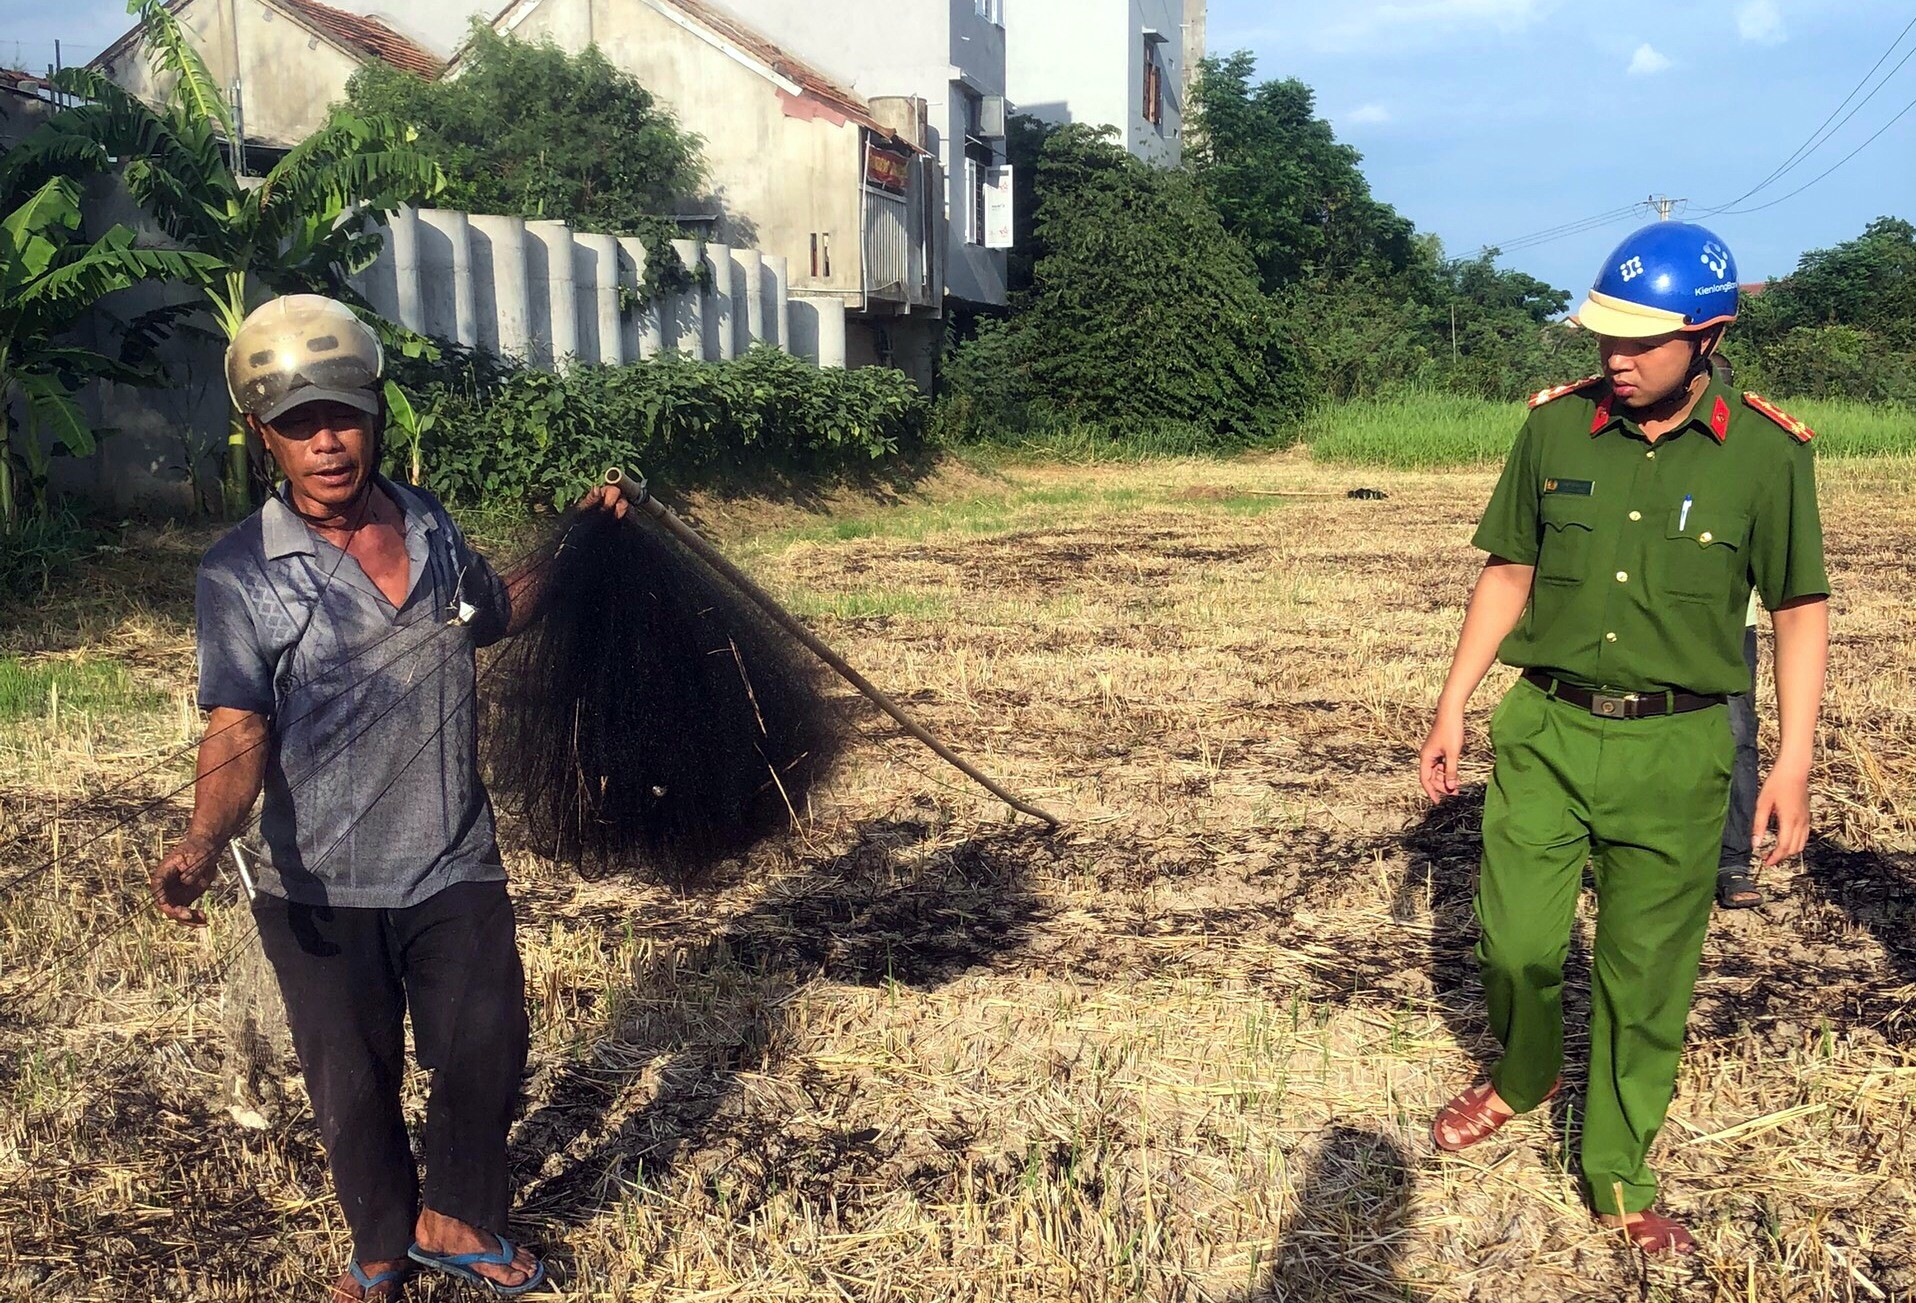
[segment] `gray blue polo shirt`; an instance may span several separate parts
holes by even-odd
[[[317,535],[276,495],[207,551],[197,574],[198,705],[252,711],[269,717],[271,738],[260,830],[265,849],[256,887],[294,902],[362,908],[405,908],[457,882],[503,880],[491,808],[478,774],[475,649],[500,639],[509,623],[510,601],[503,584],[429,493],[379,478],[376,486],[401,507],[410,569],[409,595],[396,610],[350,556]]]

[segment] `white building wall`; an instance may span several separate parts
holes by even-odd
[[[1080,123],[1118,128],[1118,142],[1138,158],[1163,166],[1176,166],[1181,160],[1189,31],[1186,27],[1187,5],[1202,25],[1205,0],[1043,0],[1040,4],[1007,2],[1007,84],[1016,109],[1052,123]],[[1163,123],[1154,125],[1144,114],[1144,76],[1148,29],[1165,38],[1155,46],[1162,75]]]
[[[714,234],[724,243],[755,248],[787,257],[792,292],[843,294],[854,299],[860,291],[860,185],[862,128],[856,123],[788,114],[778,87],[764,78],[747,57],[733,57],[693,33],[671,8],[636,0],[548,0],[522,11],[509,11],[501,26],[513,37],[528,41],[547,39],[574,53],[593,42],[613,65],[630,73],[673,112],[683,128],[703,138],[702,151],[723,217]],[[810,257],[814,236],[823,244],[816,274]]]
[[[970,195],[966,186],[963,87],[981,96],[1006,95],[1006,30],[978,13],[978,0],[909,0],[905,4],[833,3],[827,16],[817,0],[714,0],[721,7],[864,98],[910,96],[926,100],[930,134],[924,146],[937,155],[946,174],[946,216],[949,227],[946,293],[954,298],[986,306],[1002,306],[1006,300],[1006,254],[966,242]],[[1006,7],[1047,4],[1051,0],[1003,0]]]
[[[243,87],[244,130],[247,138],[290,147],[323,127],[331,104],[343,98],[346,82],[361,62],[272,7],[252,2],[233,6],[213,0],[189,0],[174,13],[188,39],[221,89],[230,88],[235,78],[233,14],[238,16],[238,71]],[[156,78],[148,65],[144,38],[137,38],[99,67],[103,75],[152,105],[170,93],[173,77]]]

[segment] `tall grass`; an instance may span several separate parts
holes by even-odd
[[[83,660],[30,660],[15,656],[0,657],[0,722],[10,722],[50,714],[57,700],[60,709],[112,714],[156,710],[168,702],[168,694],[136,681],[125,666],[106,657]]]
[[[1496,465],[1505,457],[1526,414],[1524,406],[1425,390],[1325,406],[1308,417],[1302,433],[1314,459],[1327,462],[1411,469]],[[1823,458],[1916,457],[1916,408],[1842,400],[1784,400],[1781,405],[1817,432],[1816,449]]]
[[[1016,431],[1005,431],[987,439],[950,440],[949,448],[963,458],[987,465],[1004,463],[1133,464],[1165,459],[1228,456],[1253,447],[1282,446],[1294,441],[1294,431],[1273,431],[1269,438],[1233,439],[1197,423],[1173,420],[1103,424],[1062,419]]]

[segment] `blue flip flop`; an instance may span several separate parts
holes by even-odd
[[[439,1255],[425,1250],[416,1241],[408,1250],[408,1257],[420,1266],[476,1284],[499,1296],[514,1296],[526,1293],[542,1285],[547,1277],[544,1263],[536,1261],[531,1275],[518,1285],[506,1286],[474,1270],[475,1265],[511,1266],[518,1247],[495,1232],[493,1236],[499,1247],[496,1252]]]
[[[375,1275],[369,1275],[356,1260],[349,1264],[350,1273],[362,1290],[362,1297],[368,1297],[372,1290],[388,1284],[397,1284],[403,1281],[406,1272],[402,1269],[394,1269],[381,1272]]]

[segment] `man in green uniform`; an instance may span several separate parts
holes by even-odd
[[[1610,258],[1577,318],[1598,340],[1604,374],[1538,395],[1474,539],[1490,557],[1475,589],[1420,767],[1425,792],[1436,802],[1456,792],[1466,701],[1497,658],[1524,671],[1490,723],[1495,765],[1484,808],[1478,948],[1491,1024],[1505,1051],[1486,1080],[1449,1103],[1432,1126],[1435,1143],[1450,1151],[1476,1143],[1556,1093],[1562,1061],[1562,971],[1585,863],[1593,863],[1599,909],[1592,967],[1591,1051],[1581,1146],[1582,1177],[1592,1210],[1647,1252],[1689,1252],[1694,1246],[1683,1226],[1653,1210],[1658,1184],[1645,1159],[1666,1114],[1713,897],[1734,754],[1726,698],[1753,686],[1741,649],[1752,587],[1773,615],[1781,745],[1754,807],[1753,840],[1776,827],[1765,865],[1801,851],[1809,831],[1808,776],[1828,646],[1827,593],[1809,431],[1771,406],[1712,377],[1707,360],[1736,311],[1736,275],[1727,248],[1705,229],[1664,222],[1634,233]]]

